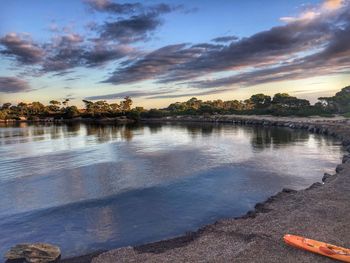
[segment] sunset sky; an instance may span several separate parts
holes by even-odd
[[[184,101],[194,96],[203,100],[212,99],[245,99],[256,93],[273,94],[279,92],[286,92],[315,102],[319,96],[328,96],[350,84],[350,0],[330,0],[326,1],[306,0],[249,0],[245,1],[225,0],[124,1],[108,0],[1,0],[0,18],[0,103],[9,102],[13,103],[35,101],[46,103],[52,99],[59,100],[70,98],[73,104],[82,105],[81,99],[118,101],[129,94],[136,104],[147,108],[167,106],[171,102]]]

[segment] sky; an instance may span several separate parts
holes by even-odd
[[[147,108],[162,108],[176,101],[185,101],[193,96],[203,100],[242,100],[258,93],[272,95],[281,91],[316,102],[318,97],[332,95],[343,87],[350,85],[350,0],[249,0],[245,1],[231,0],[177,0],[169,1],[65,0],[56,1],[40,0],[0,0],[0,103],[10,102],[14,104],[21,102],[60,100],[70,98],[72,104],[83,106],[82,99],[95,100],[119,101],[126,96],[131,96],[135,105]]]

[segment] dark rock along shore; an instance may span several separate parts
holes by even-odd
[[[325,175],[323,179],[324,183],[316,183],[304,190],[298,191],[284,189],[264,202],[256,205],[254,210],[239,218],[222,220],[180,237],[135,247],[128,247],[112,250],[104,253],[64,260],[62,262],[91,262],[95,263],[130,262],[335,262],[331,259],[293,248],[285,245],[282,239],[285,233],[300,235],[345,247],[350,247],[350,157],[348,153],[343,159],[343,163],[336,167],[336,173],[332,175]],[[350,120],[326,120],[303,118],[291,119],[286,118],[246,116],[215,116],[210,118],[196,117],[187,117],[159,119],[152,121],[190,121],[228,123],[247,125],[279,126],[295,129],[305,129],[311,132],[332,136],[342,141],[346,150],[350,152]]]

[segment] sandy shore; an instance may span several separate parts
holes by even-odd
[[[136,247],[121,248],[98,254],[66,260],[63,262],[92,262],[96,263],[129,262],[335,262],[330,259],[292,248],[283,243],[282,238],[285,233],[301,235],[346,247],[350,247],[350,158],[348,154],[343,157],[343,163],[337,166],[335,174],[324,176],[324,184],[316,183],[305,190],[299,191],[285,189],[265,202],[257,205],[255,210],[240,218],[222,220],[180,237]],[[343,118],[280,118],[265,116],[231,116],[197,117],[167,118],[165,121],[187,121],[236,123],[246,125],[281,126],[296,129],[306,129],[310,131],[336,137],[341,140],[348,151],[350,151],[350,121]],[[159,119],[153,121],[164,121]]]

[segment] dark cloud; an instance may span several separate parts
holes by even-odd
[[[112,2],[108,0],[86,0],[85,2],[87,3],[90,8],[96,11],[113,13],[120,14],[126,14],[133,13],[137,11],[141,11],[143,9],[143,5],[139,3],[125,3],[121,4]]]
[[[42,70],[44,73],[51,72],[60,71],[60,74],[64,75],[70,69],[84,65],[83,64],[82,57],[84,53],[84,49],[83,44],[84,38],[77,34],[67,34],[65,35],[59,36],[53,39],[52,43],[50,43],[45,46],[48,51],[48,55],[45,59],[42,66]]]
[[[153,78],[164,74],[173,67],[179,64],[187,62],[193,59],[200,54],[204,50],[199,48],[187,48],[187,44],[179,44],[177,45],[171,45],[163,47],[148,54],[144,57],[140,59],[133,63],[129,63],[130,65],[114,72],[112,76],[104,82],[109,83],[118,84],[135,82],[139,81]]]
[[[129,45],[139,41],[146,41],[162,23],[160,15],[184,8],[180,5],[176,6],[161,3],[147,6],[140,3],[115,3],[109,0],[86,0],[87,5],[96,11],[109,13],[115,16],[107,17],[105,22],[101,24],[93,23],[88,26],[89,33],[95,37],[86,39],[81,35],[73,33],[71,29],[64,29],[60,30],[53,20],[51,25],[55,34],[51,41],[39,45],[33,42],[28,35],[20,35],[12,33],[0,38],[0,54],[5,55],[22,64],[30,66],[23,69],[23,73],[33,76],[40,76],[46,73],[56,73],[55,76],[63,76],[69,74],[71,70],[80,67],[100,67],[111,61],[116,61],[131,55],[135,55],[136,50]]]
[[[198,86],[209,87],[223,86],[235,83],[248,85],[291,78],[310,77],[310,72],[314,75],[337,73],[349,68],[347,48],[350,46],[347,38],[347,28],[350,23],[350,3],[335,11],[322,13],[314,18],[307,20],[298,20],[257,33],[249,37],[238,40],[226,45],[215,45],[204,43],[192,46],[176,45],[164,47],[167,52],[162,52],[162,48],[146,55],[141,59],[116,70],[110,78],[105,81],[115,84],[129,83],[142,80],[153,79],[160,83],[165,83],[190,80],[210,74],[227,71],[238,72],[231,77],[207,81],[191,81],[190,85],[194,83]],[[304,73],[308,66],[309,74]],[[303,70],[298,72],[298,66]],[[240,73],[245,70],[249,72]],[[316,53],[313,55],[305,55]],[[259,77],[263,75],[267,77]]]
[[[223,45],[216,44],[204,43],[199,43],[201,44],[196,44],[191,47],[194,48],[200,48],[208,50],[218,50],[224,47],[223,46]]]
[[[21,36],[15,33],[9,33],[0,39],[0,43],[5,49],[0,51],[0,55],[1,54],[16,58],[19,63],[26,64],[34,64],[39,63],[42,59],[45,53],[43,49],[38,45],[34,43],[28,36]]]
[[[85,1],[91,9],[97,11],[102,12],[106,12],[114,14],[120,14],[151,13],[156,16],[157,15],[174,11],[175,10],[184,9],[183,5],[170,5],[162,3],[153,5],[147,6],[138,2],[132,3],[116,3],[109,0],[87,0]],[[193,9],[185,11],[193,11]]]
[[[0,77],[0,92],[7,93],[14,93],[30,91],[31,89],[27,81],[25,81],[16,77]]]
[[[146,41],[150,36],[152,32],[159,27],[162,23],[160,16],[163,14],[171,12],[176,10],[183,9],[182,5],[175,6],[162,3],[150,6],[146,6],[140,3],[125,3],[121,4],[106,0],[88,0],[87,4],[96,11],[113,13],[114,14],[128,14],[132,16],[127,17],[123,16],[119,17],[114,17],[100,25],[93,24],[92,30],[96,30],[99,34],[99,39],[104,40],[117,41],[121,43],[129,43],[141,41]]]
[[[164,94],[171,92],[170,90],[159,90],[157,91],[128,91],[104,95],[87,97],[86,99],[89,100],[102,100],[119,99],[129,96],[133,98],[144,97],[157,95]]]
[[[135,16],[125,19],[119,20],[112,22],[105,22],[100,28],[100,38],[107,40],[114,40],[123,43],[128,43],[141,41],[145,41],[149,39],[150,35],[157,27],[161,25],[161,20],[158,16],[153,13],[148,13]]]
[[[263,69],[253,70],[254,71],[239,74],[229,77],[217,79],[209,81],[202,81],[192,82],[192,85],[201,88],[211,88],[236,84],[248,86],[253,85],[278,81],[307,78],[311,76],[329,75],[332,74],[343,73],[350,74],[350,18],[345,25],[344,23],[341,28],[333,29],[332,36],[325,47],[325,48],[311,55],[295,59],[287,63],[273,67]]]
[[[71,77],[73,78],[67,78],[63,80],[65,81],[72,81],[80,79],[80,77]]]
[[[188,92],[181,94],[176,94],[158,95],[148,97],[148,99],[168,99],[184,97],[202,96],[207,95],[222,93],[223,92],[233,90],[231,89],[211,89],[213,90],[202,91],[192,92]]]
[[[222,37],[218,37],[211,40],[214,42],[220,42],[218,43],[224,42],[228,42],[235,41],[239,39],[237,36],[224,36]]]
[[[191,72],[195,72],[199,75],[204,75],[210,73],[231,70],[239,70],[250,67],[259,67],[273,65],[282,61],[287,60],[298,53],[319,47],[325,43],[326,39],[330,38],[333,29],[332,26],[326,23],[314,23],[308,24],[294,23],[283,26],[275,27],[267,31],[260,32],[248,38],[244,38],[218,50],[212,50],[189,62],[178,67],[161,81],[166,82],[186,79],[185,76]]]
[[[83,37],[76,34],[68,34],[70,35],[60,36],[51,43],[46,46],[49,55],[43,60],[41,71],[45,73],[50,72],[59,72],[54,75],[57,76],[62,76],[73,72],[71,69],[78,67],[95,67],[103,65],[108,62],[123,58],[134,52],[134,49],[127,45],[115,44],[111,44],[105,41],[95,39],[89,43],[84,43]]]
[[[76,72],[72,70],[68,71],[65,71],[56,73],[51,76],[55,77],[59,77],[69,74]]]
[[[99,66],[103,65],[108,62],[113,60],[117,60],[127,56],[133,53],[134,53],[134,49],[129,46],[125,45],[111,44],[101,43],[97,43],[94,47],[89,49],[85,51],[82,57],[86,66],[91,67]]]

